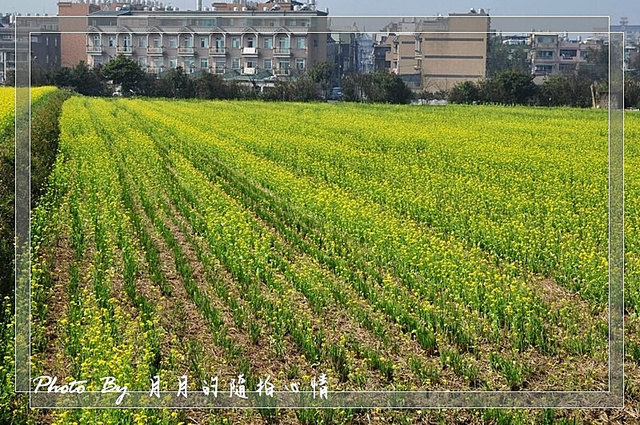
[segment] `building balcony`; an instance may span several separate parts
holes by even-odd
[[[163,47],[147,47],[147,55],[155,56],[159,56],[163,55],[164,49]]]
[[[210,56],[218,57],[222,57],[226,56],[227,52],[227,48],[225,47],[211,47],[210,46],[209,51]]]
[[[274,75],[279,76],[285,76],[290,75],[291,71],[290,73],[291,69],[289,68],[274,68],[273,71]]]
[[[244,47],[242,50],[242,55],[251,56],[257,56],[258,54],[258,48],[254,47]]]
[[[130,46],[118,46],[116,49],[116,53],[118,54],[122,54],[129,55],[133,53],[133,48]]]
[[[224,67],[216,67],[212,69],[213,73],[218,74],[224,74],[226,72],[226,68]]]
[[[161,73],[163,71],[163,67],[148,67],[147,70],[148,73],[157,74]]]
[[[274,56],[277,57],[290,57],[291,55],[291,49],[289,48],[275,48],[273,51]]]
[[[257,69],[255,68],[244,67],[242,73],[244,75],[254,75],[257,73]]]
[[[101,46],[93,46],[89,45],[88,47],[87,45],[86,52],[89,54],[93,54],[102,55],[104,51],[104,48]]]
[[[579,61],[578,57],[576,56],[560,56],[561,61],[565,62],[569,62],[571,63]]]
[[[179,47],[178,50],[178,55],[183,56],[190,56],[194,54],[195,50],[195,48],[193,47]]]
[[[552,43],[546,42],[540,42],[536,40],[534,43],[533,48],[538,49],[552,49],[558,46],[558,41],[550,42]]]

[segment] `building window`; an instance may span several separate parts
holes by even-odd
[[[537,39],[538,43],[545,44],[552,44],[556,43],[557,39],[557,37],[555,36],[538,36]]]
[[[109,36],[108,39],[108,47],[112,48],[116,46],[116,40],[115,36]]]
[[[552,59],[553,57],[553,51],[548,51],[542,50],[544,51],[538,51],[536,52],[536,56],[537,58],[548,59]]]
[[[147,66],[147,58],[145,57],[141,57],[138,59],[138,63],[141,68],[146,68]]]
[[[177,59],[175,58],[170,58],[169,61],[169,68],[177,68]]]
[[[239,70],[240,68],[240,58],[232,58],[232,69],[235,70]]]
[[[246,39],[246,47],[251,48],[255,47],[255,38],[253,37],[249,37],[247,38]]]
[[[155,58],[153,63],[155,68],[159,68],[163,67],[163,59],[161,58]]]
[[[217,60],[215,65],[216,69],[216,73],[223,73],[225,69],[226,65],[226,61],[224,60]]]
[[[126,34],[123,38],[123,46],[126,48],[131,47],[131,36],[127,35]]]
[[[296,40],[296,48],[299,49],[305,49],[306,47],[306,38],[304,37],[297,37]]]
[[[253,60],[248,60],[245,62],[246,68],[255,68],[256,64]]]
[[[273,47],[273,39],[270,37],[266,37],[268,38],[264,38],[264,44],[263,44],[265,49],[272,49]]]
[[[58,43],[57,38],[54,38],[54,47],[57,47],[58,45]]]
[[[100,41],[100,36],[98,35],[94,35],[93,38],[93,46],[96,47],[100,46],[101,42]]]
[[[208,69],[209,67],[209,59],[207,58],[200,58],[200,68],[203,69]]]
[[[303,58],[297,58],[296,61],[296,69],[299,70],[304,70],[305,68],[305,59]]]
[[[281,70],[289,70],[290,68],[290,61],[288,60],[280,60],[279,62],[279,66]]]
[[[231,47],[235,49],[239,49],[240,47],[240,38],[236,37],[233,37],[231,41]]]
[[[573,49],[561,49],[559,53],[560,56],[564,59],[573,58],[577,57],[577,50]]]
[[[271,70],[273,65],[272,64],[272,58],[265,58],[263,61],[263,68],[266,70]]]
[[[208,48],[209,46],[209,38],[207,37],[200,37],[200,47],[203,48]]]
[[[560,64],[559,69],[560,72],[574,72],[576,69],[576,65],[574,64]]]
[[[170,37],[169,40],[169,47],[172,48],[177,48],[178,46],[178,42],[177,37]]]
[[[153,38],[153,47],[158,48],[162,47],[161,43],[161,39],[160,37],[157,37]]]
[[[147,40],[146,36],[138,36],[138,47],[143,48],[147,47]]]
[[[224,39],[221,37],[216,37],[215,42],[215,46],[217,50],[222,50],[224,47]]]
[[[193,46],[193,37],[191,36],[186,36],[184,42],[185,46],[184,47],[188,48],[192,48]]]
[[[553,72],[553,66],[551,65],[536,65],[535,70],[536,73],[539,74],[549,74]]]
[[[281,50],[289,49],[290,47],[290,42],[289,37],[280,37],[278,40],[278,45]]]
[[[195,68],[195,60],[192,58],[185,58],[184,61],[184,67],[185,71],[192,72],[194,72]]]

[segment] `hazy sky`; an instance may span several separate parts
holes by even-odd
[[[467,12],[471,7],[488,9],[490,14],[495,16],[506,15],[610,15],[612,19],[612,24],[617,24],[621,16],[629,17],[629,24],[640,24],[640,1],[634,0],[629,1],[621,0],[616,0],[612,2],[588,0],[575,0],[563,1],[541,0],[522,2],[516,2],[512,0],[451,0],[443,2],[416,0],[403,0],[399,1],[389,0],[376,1],[354,0],[317,0],[318,7],[322,9],[329,8],[330,15],[347,15],[351,16],[374,15],[417,16],[427,16],[439,13],[445,15],[451,12]],[[0,12],[37,13],[44,13],[55,14],[57,9],[56,4],[57,0],[0,0]],[[164,4],[170,4],[183,10],[195,8],[196,0],[164,0]],[[212,0],[203,0],[203,6],[209,5]]]

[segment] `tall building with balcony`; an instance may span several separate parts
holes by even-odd
[[[100,10],[100,6],[96,4],[92,4],[87,1],[72,2],[70,1],[62,1],[57,4],[58,10],[61,44],[61,65],[65,67],[72,67],[76,65],[81,61],[87,62],[87,57],[85,49],[85,41],[86,37],[83,34],[87,27],[88,23],[86,16]]]
[[[385,63],[389,65],[391,70],[401,76],[412,90],[435,92],[452,88],[455,84],[465,81],[476,81],[486,77],[487,44],[490,24],[489,15],[483,10],[476,11],[472,9],[469,13],[451,13],[447,17],[439,16],[433,18],[392,23],[384,29],[389,35],[384,39],[388,49],[375,49],[380,52],[386,50]],[[379,57],[376,62],[383,63]]]
[[[32,76],[45,73],[60,66],[61,54],[61,42],[58,30],[58,18],[52,16],[30,15],[20,16],[8,15],[0,16],[0,84],[6,84],[11,73],[16,71],[16,63],[29,64],[31,68]],[[18,31],[16,31],[16,21],[18,21]],[[31,56],[29,59],[29,48]],[[19,51],[15,52],[18,46]]]
[[[155,7],[135,7],[131,5],[121,5],[112,10],[101,10],[87,15],[86,42],[86,61],[92,66],[101,65],[120,54],[130,57],[149,72],[158,73],[181,66],[187,73],[202,72],[212,72],[230,77],[237,76],[269,75],[282,76],[304,72],[315,63],[326,59],[327,53],[326,40],[328,12],[315,9],[315,2],[302,3],[291,0],[285,1],[271,0],[263,3],[236,2],[232,3],[213,3],[211,7],[196,11],[181,11],[165,6],[162,11]]]
[[[531,36],[531,48],[530,53],[532,69],[536,82],[540,81],[542,77],[557,75],[576,71],[579,66],[587,62],[587,57],[590,51],[599,48],[603,44],[603,40],[598,38],[592,37],[583,40],[579,37],[575,39],[570,39],[567,35],[551,34],[547,33],[541,34],[532,33]]]

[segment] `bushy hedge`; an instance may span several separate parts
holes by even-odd
[[[594,95],[597,101],[601,93],[606,92],[606,82],[602,81],[596,82],[587,75],[581,73],[553,76],[547,78],[539,85],[534,84],[532,75],[514,71],[504,71],[491,78],[477,82],[467,81],[455,85],[448,93],[448,99],[450,103],[469,104],[486,103],[497,104],[586,107],[592,107]],[[625,108],[640,108],[640,80],[628,77],[625,82]]]

